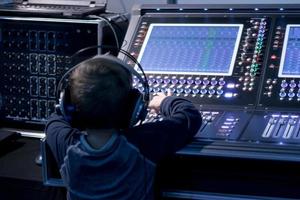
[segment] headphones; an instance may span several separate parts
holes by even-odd
[[[130,73],[131,75],[136,77],[142,85],[144,89],[142,93],[137,89],[131,88],[128,95],[128,110],[126,107],[126,117],[129,119],[124,119],[123,123],[119,125],[118,129],[119,128],[131,127],[142,121],[146,118],[149,101],[149,87],[147,79],[145,74],[139,62],[131,55],[126,50],[119,49],[119,51],[125,55],[133,61],[142,73],[143,77],[130,65],[114,56],[106,54],[104,55],[97,55],[84,61],[85,62],[92,59],[96,59],[100,61],[115,63],[116,65],[120,66]],[[82,62],[70,68],[64,75],[63,75],[58,84],[57,89],[57,96],[58,102],[55,107],[56,107],[56,112],[62,115],[66,121],[68,121],[72,126],[76,126],[81,123],[79,118],[76,114],[76,105],[72,104],[69,84],[67,79],[71,74]],[[98,48],[102,46],[96,46],[93,48]]]

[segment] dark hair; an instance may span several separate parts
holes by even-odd
[[[79,64],[79,65],[70,76],[70,89],[71,101],[76,107],[76,113],[79,123],[86,128],[120,128],[120,124],[122,124],[122,118],[124,118],[126,110],[126,106],[128,102],[128,98],[132,85],[132,77],[130,72],[119,64],[110,60],[101,58],[93,58]]]

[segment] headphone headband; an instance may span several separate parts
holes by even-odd
[[[56,110],[63,114],[64,117],[70,122],[74,122],[73,119],[76,121],[80,120],[76,115],[76,105],[71,104],[71,98],[69,88],[65,83],[67,82],[67,77],[80,65],[91,60],[95,60],[97,62],[110,63],[113,65],[119,66],[123,68],[133,76],[137,78],[144,88],[143,93],[134,88],[129,92],[128,97],[130,101],[128,106],[129,112],[125,112],[130,115],[123,119],[129,119],[129,127],[133,126],[138,122],[140,122],[144,120],[147,114],[147,110],[149,102],[149,98],[150,94],[147,78],[139,62],[131,55],[127,51],[121,50],[119,51],[132,60],[139,68],[143,75],[143,76],[138,72],[130,65],[116,57],[107,54],[94,56],[72,67],[63,75],[58,84],[57,89],[57,97],[59,100]],[[99,48],[99,46],[95,46],[95,48]],[[75,53],[75,55],[79,53]],[[120,126],[124,127],[123,125]],[[82,52],[82,50],[79,51]]]

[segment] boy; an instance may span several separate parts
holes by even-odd
[[[130,113],[126,113],[128,102],[128,93],[132,87],[132,78],[129,71],[118,63],[113,63],[105,59],[96,57],[80,63],[71,75],[69,84],[71,101],[76,107],[77,125],[84,128],[84,132],[72,127],[61,115],[53,114],[50,118],[46,127],[47,142],[58,164],[64,182],[68,189],[67,199],[123,199],[134,200],[153,199],[153,187],[155,171],[155,164],[168,155],[172,154],[185,145],[197,132],[201,124],[201,117],[197,109],[187,100],[159,94],[149,104],[149,109],[161,112],[164,120],[152,123],[148,123],[133,127],[126,127]]]

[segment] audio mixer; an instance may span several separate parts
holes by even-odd
[[[300,5],[244,5],[236,4],[160,5],[139,5],[134,9],[125,39],[124,48],[140,62],[148,79],[151,93],[172,91],[173,95],[191,100],[202,115],[202,126],[191,142],[162,164],[160,175],[160,182],[164,198],[169,199],[223,199],[272,199],[283,197],[299,199],[299,194],[300,128],[300,31]],[[164,120],[158,115],[150,114],[144,123]],[[133,81],[135,87],[142,91],[143,87],[135,77]],[[135,67],[134,63],[121,55],[119,57]]]
[[[174,6],[150,5],[143,5],[132,17],[126,37],[125,49],[135,56],[144,68],[149,84],[151,93],[172,91],[174,95],[191,100],[202,114],[203,120],[202,126],[194,139],[193,149],[188,147],[178,152],[183,154],[204,155],[208,152],[200,149],[211,148],[217,143],[220,151],[214,151],[211,155],[222,156],[253,157],[254,151],[257,158],[300,160],[297,155],[297,150],[288,156],[276,152],[276,148],[291,148],[300,145],[300,118],[298,106],[300,102],[300,72],[299,49],[300,33],[299,16],[279,6],[251,8],[233,8],[228,5],[210,6],[210,9],[202,5],[178,5]],[[195,150],[195,143],[206,141],[210,144]],[[134,77],[134,86],[143,92],[143,86]],[[272,145],[271,150],[267,152],[263,145]],[[148,117],[147,122],[156,121]],[[135,67],[131,60],[126,61]]]

